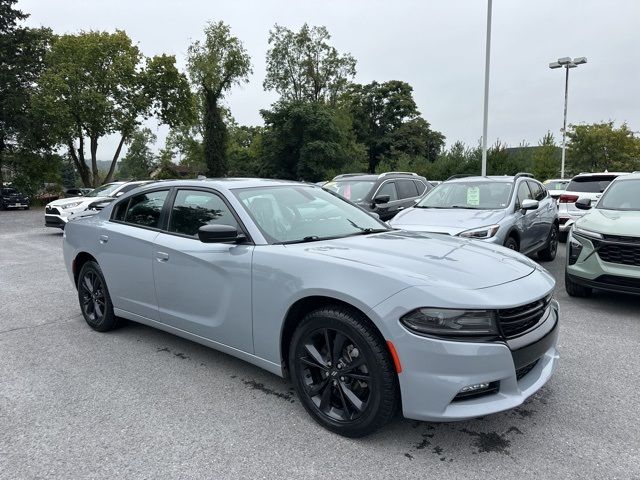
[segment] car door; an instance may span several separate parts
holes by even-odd
[[[535,233],[535,239],[534,244],[540,246],[546,242],[555,217],[556,209],[553,201],[547,193],[546,189],[538,182],[534,180],[526,180],[532,193],[533,198],[539,202],[539,206],[536,212],[534,219],[533,225]]]
[[[158,309],[156,294],[153,282],[153,262],[154,241],[160,231],[164,201],[168,198],[169,188],[147,192],[128,198],[115,205],[110,220],[98,229],[96,256],[107,283],[114,308],[152,319],[157,319]]]
[[[221,194],[207,189],[182,188],[175,190],[168,213],[167,229],[156,236],[153,255],[153,273],[158,300],[160,321],[170,326],[246,352],[253,352],[251,296],[251,266],[254,246],[248,242],[243,244],[229,243],[202,243],[197,236],[199,227],[209,224],[233,225],[243,230],[232,210]]]
[[[526,252],[532,248],[536,237],[534,228],[534,224],[536,220],[535,214],[536,210],[531,210],[525,211],[521,209],[522,202],[527,199],[533,199],[531,191],[526,181],[523,180],[518,184],[516,193],[517,197],[516,198],[515,215],[519,216],[517,223],[520,236],[520,244],[519,248],[521,252]]]
[[[398,193],[399,199],[401,200],[401,204],[398,208],[398,212],[403,209],[412,207],[415,205],[415,201],[419,196],[418,188],[415,183],[412,179],[397,179],[396,182]]]
[[[377,204],[374,210],[379,215],[381,220],[385,221],[391,219],[399,211],[398,209],[402,206],[398,194],[395,181],[393,180],[387,180],[380,185],[373,197],[374,199],[377,197],[387,195],[389,196],[389,202],[384,204]]]

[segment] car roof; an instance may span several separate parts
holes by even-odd
[[[618,176],[614,181],[623,180],[633,180],[640,179],[640,172],[632,172],[634,173],[623,174]]]
[[[451,182],[462,183],[470,181],[485,181],[508,182],[513,182],[516,176],[468,176],[466,177],[458,178],[447,180],[442,183],[447,183]],[[529,177],[519,177],[532,180],[535,180]]]
[[[209,187],[217,189],[224,189],[231,190],[256,187],[294,185],[300,186],[302,185],[311,187],[320,188],[313,184],[288,180],[253,178],[204,178],[200,179],[189,179],[163,180],[152,182],[147,186],[151,187],[155,187],[159,185],[170,187],[177,186],[182,187],[186,186],[193,187]]]
[[[630,173],[628,172],[586,172],[575,175],[573,178],[581,177],[598,176],[608,176],[606,175],[615,176],[626,175]]]

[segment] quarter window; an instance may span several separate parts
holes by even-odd
[[[543,187],[539,183],[531,181],[528,181],[529,186],[532,193],[532,197],[536,200],[541,201],[546,197],[546,192]]]
[[[519,184],[517,193],[518,207],[521,206],[523,201],[527,199],[533,199],[531,192],[527,184],[528,183],[524,181]]]
[[[413,198],[418,196],[418,191],[415,184],[412,180],[397,180],[396,182],[398,191],[398,195],[400,199]]]
[[[147,193],[135,196],[130,198],[123,221],[129,224],[151,228],[159,228],[160,218],[164,202],[168,194],[168,190],[161,190]],[[116,220],[120,212],[120,208],[116,212]]]
[[[418,195],[422,196],[427,188],[427,186],[421,181],[414,180],[415,183],[418,191]]]
[[[378,190],[378,192],[375,196],[389,195],[390,199],[389,201],[393,201],[398,200],[398,194],[396,190],[396,186],[394,182],[387,182]]]
[[[179,190],[176,196],[171,212],[168,231],[175,233],[196,237],[199,229],[202,225],[217,224],[229,225],[238,228],[238,223],[228,207],[218,195],[208,192],[193,190]]]

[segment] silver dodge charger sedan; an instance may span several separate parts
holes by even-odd
[[[553,299],[554,279],[542,268],[524,256],[503,247],[469,239],[392,229],[350,202],[316,186],[294,182],[257,179],[206,179],[155,182],[122,196],[95,215],[69,222],[64,233],[64,258],[86,322],[97,331],[109,331],[125,319],[149,325],[234,355],[276,374],[290,377],[302,405],[319,424],[344,436],[357,437],[369,434],[389,421],[399,407],[407,418],[431,421],[467,419],[516,407],[544,385],[557,365],[558,303]]]

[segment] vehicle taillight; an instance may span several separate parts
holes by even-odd
[[[559,203],[575,203],[578,199],[579,198],[577,195],[573,195],[563,194],[559,197]]]

